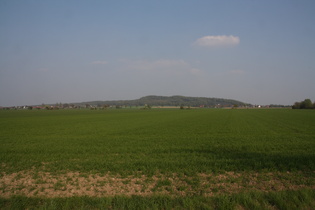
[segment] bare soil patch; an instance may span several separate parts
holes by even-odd
[[[220,174],[198,174],[192,177],[175,174],[169,175],[157,174],[153,176],[149,176],[142,174],[124,177],[110,173],[104,174],[91,174],[76,172],[70,172],[55,174],[33,170],[31,170],[8,174],[1,172],[0,181],[0,196],[8,198],[14,195],[21,195],[31,197],[61,197],[82,196],[101,197],[106,196],[125,195],[129,196],[134,195],[149,196],[155,194],[165,194],[175,196],[197,195],[212,196],[222,194],[230,194],[251,191],[261,191],[265,192],[289,190],[310,189],[315,189],[315,171],[310,174],[306,174],[302,172],[272,172],[265,173],[245,172],[241,173],[227,172]]]

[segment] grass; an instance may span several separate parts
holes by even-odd
[[[103,205],[112,208],[132,208],[136,205],[160,208],[215,208],[219,206],[233,209],[241,207],[248,209],[260,205],[265,209],[272,208],[289,209],[302,206],[303,200],[307,203],[305,207],[314,206],[314,190],[315,152],[315,110],[263,109],[235,110],[213,109],[193,109],[189,110],[167,109],[138,110],[133,109],[115,110],[0,110],[0,179],[7,178],[10,174],[14,174],[15,182],[23,186],[23,180],[30,175],[38,186],[35,197],[28,198],[22,196],[2,198],[0,207],[14,208],[18,204],[50,208],[77,205],[81,208],[88,206],[92,208],[95,202],[97,208]],[[142,193],[155,192],[148,196],[128,197],[122,192],[108,197],[85,197],[53,198],[41,197],[41,192],[50,193],[43,189],[41,183],[52,183],[53,178],[64,177],[49,187],[52,189],[65,191],[72,188],[65,183],[78,179],[92,182],[93,176],[100,178],[99,183],[104,183],[99,187],[131,186],[135,182],[128,180],[128,176],[137,179],[137,185],[144,185],[136,190]],[[7,192],[10,184],[0,180],[0,188],[2,193]],[[68,176],[67,172],[78,172],[77,176]],[[234,190],[235,185],[247,190]],[[36,183],[36,176],[43,179]],[[188,193],[181,197],[179,192]],[[51,180],[44,180],[48,175]],[[75,200],[81,201],[74,205]],[[268,188],[259,183],[264,183]]]
[[[164,172],[183,173],[227,171],[262,170],[275,170],[279,171],[304,170],[314,171],[315,147],[315,111],[296,110],[145,110],[79,111],[75,110],[43,111],[0,111],[0,118],[1,139],[0,144],[0,160],[2,164],[2,171],[13,172],[44,166],[47,171],[58,171],[65,170],[91,172],[107,172],[128,173],[138,171],[146,173]]]
[[[223,210],[230,209],[312,209],[315,204],[314,202],[315,192],[311,190],[302,190],[300,191],[286,191],[278,193],[270,193],[254,192],[229,196],[204,197],[200,196],[186,197],[178,197],[174,198],[169,196],[162,195],[149,197],[136,196],[128,197],[124,196],[106,197],[97,198],[95,197],[80,197],[58,198],[30,198],[22,196],[15,196],[8,199],[0,198],[0,208],[3,209],[225,209]]]

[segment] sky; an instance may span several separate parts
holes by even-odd
[[[92,0],[88,1],[74,0],[0,0],[0,106],[12,106],[82,102],[100,100],[128,100],[150,95],[170,96],[175,95],[233,99],[248,103],[264,105],[273,104],[291,105],[297,101],[301,101],[307,98],[315,101],[315,0],[263,0],[193,0],[140,0],[128,1]]]

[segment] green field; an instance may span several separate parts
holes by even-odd
[[[264,209],[273,208],[310,208],[315,206],[315,110],[265,109],[194,109],[189,110],[171,109],[154,109],[148,110],[128,109],[110,110],[0,110],[0,208],[59,208],[61,204],[65,208],[150,208],[166,209],[179,208],[251,208],[260,206]]]

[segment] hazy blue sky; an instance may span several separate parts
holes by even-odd
[[[50,0],[0,0],[0,106],[79,102],[95,100],[135,99],[148,95],[161,95],[166,96],[177,95],[228,98],[255,104],[289,104],[309,98],[315,101],[315,0],[233,0],[229,1],[219,0],[180,0],[104,1],[92,0],[88,1]]]

